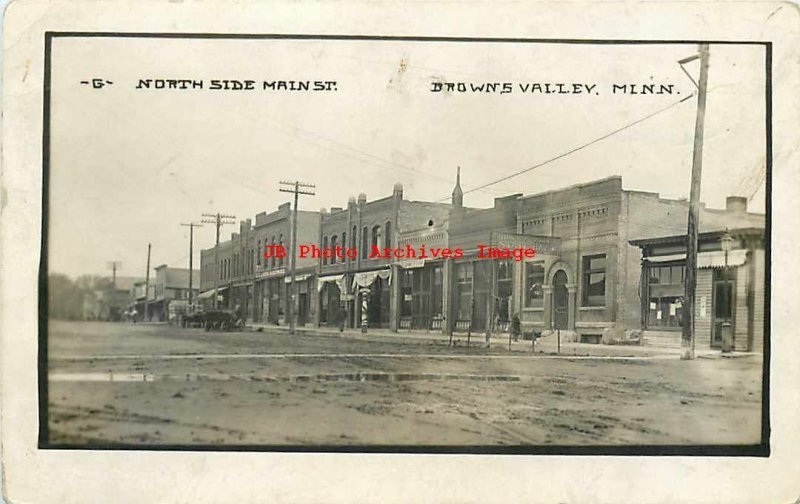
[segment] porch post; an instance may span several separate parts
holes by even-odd
[[[393,332],[398,332],[399,327],[400,305],[402,291],[401,286],[402,279],[399,265],[393,264],[391,267],[391,274],[390,305],[390,330]]]
[[[443,266],[442,291],[442,312],[444,320],[442,326],[442,333],[448,335],[452,335],[453,325],[454,321],[452,319],[453,315],[452,310],[452,288],[451,284],[453,277],[453,261],[449,259],[446,259]]]

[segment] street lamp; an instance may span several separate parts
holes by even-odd
[[[724,252],[725,256],[725,268],[729,267],[728,266],[728,257],[729,253],[733,246],[734,238],[729,234],[727,227],[725,232],[721,239],[721,247]]]

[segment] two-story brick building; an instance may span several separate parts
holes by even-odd
[[[249,321],[277,324],[284,324],[289,302],[288,273],[293,214],[288,201],[270,213],[262,212],[256,215],[255,225],[250,218],[240,221],[238,232],[232,233],[229,240],[220,243],[218,248],[205,249],[201,251],[201,290],[200,299],[208,306],[213,305],[214,292],[218,292],[218,307],[240,310]],[[298,285],[298,296],[295,303],[300,325],[305,324],[313,318],[314,305],[312,301],[315,277],[316,260],[297,258],[295,281]],[[319,216],[317,212],[299,211],[298,215],[297,238],[299,244],[316,242],[319,228]],[[285,252],[285,258],[278,253],[265,257],[265,250],[278,250],[282,247]]]
[[[350,198],[346,208],[333,208],[328,212],[322,212],[318,243],[322,249],[341,247],[348,248],[356,252],[341,258],[318,258],[319,275],[317,288],[319,312],[317,321],[319,325],[354,327],[365,325],[369,327],[382,327],[397,330],[399,326],[400,296],[402,282],[398,280],[400,267],[396,259],[373,255],[374,249],[398,248],[398,236],[413,230],[440,226],[448,216],[449,204],[443,203],[412,201],[404,199],[402,184],[395,184],[392,195],[371,201],[362,193],[356,198]]]
[[[560,330],[563,338],[587,342],[618,340],[642,325],[641,277],[642,273],[641,251],[629,241],[680,235],[686,231],[688,204],[685,200],[663,199],[658,194],[623,189],[621,177],[616,176],[568,187],[525,196],[517,194],[495,199],[494,207],[483,209],[465,208],[461,197],[454,196],[448,221],[447,236],[448,246],[464,248],[464,257],[444,263],[444,313],[449,322],[442,326],[445,332],[467,328],[474,332],[505,331],[509,320],[515,315],[519,316],[523,330]],[[763,227],[763,215],[743,213],[735,209],[716,210],[703,207],[701,211],[701,230],[727,225]],[[483,260],[476,255],[475,247],[481,244],[503,248],[530,247],[537,249],[536,256],[518,259]]]

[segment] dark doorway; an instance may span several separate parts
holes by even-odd
[[[308,307],[307,305],[308,301],[308,297],[307,293],[299,293],[298,296],[298,316],[297,323],[302,326],[306,325],[308,318]]]
[[[734,319],[735,277],[735,270],[731,268],[726,269],[715,269],[714,272],[712,297],[713,309],[713,331],[712,335],[711,346],[718,347],[722,345],[722,330],[723,324],[729,324],[733,327]]]
[[[567,329],[568,321],[568,292],[566,287],[567,279],[567,275],[563,270],[559,270],[555,274],[553,278],[553,329]]]

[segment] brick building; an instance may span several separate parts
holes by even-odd
[[[288,272],[293,213],[287,201],[271,213],[262,212],[256,215],[255,225],[250,218],[239,222],[239,231],[231,234],[230,240],[221,242],[215,253],[215,247],[201,251],[201,291],[200,298],[207,307],[213,306],[214,289],[218,292],[218,308],[239,309],[249,321],[276,324],[285,324],[288,310]],[[316,264],[315,260],[297,258],[296,281],[298,285],[298,297],[295,301],[296,312],[299,316],[299,323],[303,325],[312,319],[315,306],[312,302]],[[316,243],[319,226],[319,216],[317,212],[299,211],[298,216],[298,243]],[[264,251],[268,246],[283,247],[287,257],[276,255],[265,257]]]
[[[447,232],[449,246],[464,248],[464,258],[446,262],[444,269],[445,332],[467,330],[474,332],[505,331],[514,315],[519,315],[523,330],[560,330],[564,339],[588,342],[619,340],[642,327],[641,277],[642,269],[640,249],[628,242],[685,233],[688,211],[687,201],[660,198],[658,194],[622,189],[622,177],[617,176],[559,189],[525,196],[517,194],[495,199],[493,208],[481,209],[463,208],[463,199],[454,197]],[[717,210],[701,207],[701,230],[749,226],[763,228],[764,216],[741,211],[740,207]],[[519,260],[480,260],[474,248],[480,244],[501,247],[534,247],[537,252],[535,257]]]
[[[397,248],[398,236],[416,230],[441,226],[448,216],[449,204],[404,200],[402,184],[395,184],[392,195],[369,202],[363,193],[357,198],[350,198],[346,208],[331,208],[329,212],[322,211],[318,241],[321,248],[334,248],[338,246],[354,249],[355,253],[342,259],[319,257],[318,262],[319,277],[317,287],[319,311],[317,321],[319,325],[337,326],[343,323],[345,327],[359,327],[364,323],[371,327],[382,327],[397,330],[399,326],[400,296],[403,281],[398,281],[400,264],[394,258],[371,257],[374,248]]]

